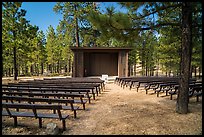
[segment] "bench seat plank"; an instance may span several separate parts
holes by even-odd
[[[39,121],[39,127],[42,128],[42,118],[51,118],[58,119],[62,121],[62,124],[63,130],[66,130],[66,125],[65,121],[69,116],[67,113],[66,115],[64,114],[62,115],[60,110],[62,110],[62,106],[60,105],[43,104],[34,104],[16,103],[10,103],[2,102],[2,109],[2,116],[6,116],[13,117],[14,119],[14,126],[17,126],[17,117],[30,117],[37,118]],[[49,110],[53,109],[57,110],[57,114],[49,113],[48,114],[46,110],[46,113],[38,113],[37,109]],[[30,112],[27,110],[26,113],[24,109],[25,109],[33,110],[32,111],[34,112]],[[14,109],[19,109],[22,111],[12,110]],[[5,110],[3,110],[3,109],[7,109]]]
[[[34,113],[30,112],[22,112],[10,111],[12,116],[23,117],[35,117]],[[59,115],[58,114],[48,113],[37,113],[37,118],[48,118],[59,119]],[[7,111],[3,110],[5,111],[2,111],[2,116],[10,116]],[[69,117],[69,115],[62,115],[62,119],[65,119]]]

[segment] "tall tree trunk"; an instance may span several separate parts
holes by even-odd
[[[176,111],[177,113],[184,114],[188,113],[188,106],[189,96],[188,98],[189,83],[190,67],[191,61],[192,43],[192,25],[191,27],[192,19],[192,14],[191,3],[189,2],[183,2],[182,7],[182,45],[181,68],[181,72],[179,85],[178,98],[177,96]]]
[[[33,74],[31,75],[35,75],[35,64],[32,65],[33,70]]]
[[[7,78],[8,74],[8,69],[4,70],[3,68],[1,75],[2,74],[1,76],[3,77],[6,76]]]
[[[11,68],[9,68],[8,72],[9,78],[11,75]]]
[[[68,68],[68,75],[70,75],[72,65],[71,64],[71,59],[69,57]]]
[[[52,73],[52,64],[48,64],[48,72],[51,73]]]
[[[52,67],[53,65],[53,69],[52,73],[55,73],[55,68],[56,70],[55,63],[53,63]]]
[[[128,64],[128,76],[131,76],[132,75],[132,71],[130,66]],[[85,73],[87,71],[85,68]]]
[[[39,76],[39,65],[37,63],[37,76]]]
[[[190,66],[190,73],[189,77],[192,78],[193,70],[193,66]]]
[[[193,72],[194,74],[194,66],[191,66],[190,69],[190,78],[194,77]]]
[[[198,77],[200,80],[201,76],[201,67],[199,67],[199,71],[198,69],[199,73]]]
[[[158,76],[159,72],[159,60],[158,58],[158,62],[156,70],[156,76]]]
[[[18,74],[17,62],[16,55],[16,46],[14,46],[13,49],[13,53],[14,57],[13,55],[14,67],[14,80],[17,80]]]
[[[94,47],[98,46],[96,44],[97,30],[94,28],[93,29],[93,37],[94,35],[93,40],[93,47]],[[93,2],[93,7],[95,11],[97,11],[96,6],[96,2]]]
[[[14,75],[14,68],[12,68],[12,75]]]
[[[54,67],[52,62],[50,65],[50,71],[52,75],[54,68],[53,70]]]
[[[57,66],[57,73],[60,74],[61,74],[60,61],[58,59]]]
[[[50,66],[47,62],[47,72],[51,71],[50,70]]]
[[[75,36],[76,42],[76,47],[79,47],[80,46],[79,41],[79,37],[78,24],[78,19],[75,15],[74,18],[76,27],[75,28],[75,34],[76,32]],[[77,11],[77,5],[76,4],[74,5],[75,11]]]
[[[196,65],[194,68],[194,74],[195,72],[194,76],[196,79]]]
[[[18,76],[21,76],[21,70],[20,72],[21,68],[18,66],[17,65],[18,71]]]
[[[25,75],[28,75],[28,68],[25,64]]]
[[[41,74],[43,75],[44,70],[44,66],[42,62],[41,64]]]
[[[30,72],[32,76],[33,74],[33,65],[31,63]]]
[[[65,73],[67,73],[67,65],[64,66]]]

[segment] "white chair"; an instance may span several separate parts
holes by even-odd
[[[108,75],[106,74],[102,74],[102,76],[101,80],[102,80],[106,81],[104,83],[106,84],[108,80]]]

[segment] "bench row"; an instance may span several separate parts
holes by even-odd
[[[90,104],[90,99],[93,95],[93,99],[95,100],[95,94],[101,93],[100,88],[102,91],[105,86],[102,86],[103,82],[99,84],[94,83],[86,84],[73,84],[75,83],[65,85],[66,81],[61,81],[54,83],[53,82],[49,83],[35,83],[25,82],[14,84],[15,83],[3,84],[2,87],[2,104],[3,102],[2,108],[5,108],[2,112],[2,116],[9,116],[14,118],[14,125],[17,126],[17,117],[34,117],[39,119],[39,127],[42,128],[42,118],[53,118],[62,120],[62,126],[63,130],[66,130],[66,126],[65,121],[69,116],[68,114],[64,115],[60,114],[62,110],[70,110],[74,112],[74,116],[76,119],[76,110],[80,110],[78,105],[74,107],[74,104],[83,104],[83,110],[85,110],[85,105],[87,101],[86,99],[87,97]],[[45,113],[37,112],[37,110],[43,109],[47,112]],[[18,111],[23,109],[29,109],[32,111],[26,111],[22,112]],[[48,110],[53,110],[54,113],[48,113],[47,114]],[[57,110],[57,115],[56,113]]]
[[[123,77],[125,78],[118,79],[114,82],[124,88],[125,87],[130,86],[130,91],[134,86],[137,90],[137,93],[139,88],[144,88],[147,95],[149,90],[153,90],[157,95],[157,97],[159,97],[159,93],[164,92],[166,92],[166,96],[167,96],[169,92],[170,96],[171,94],[170,99],[172,99],[172,95],[174,95],[178,93],[179,85],[179,79],[174,77],[130,77]],[[195,79],[190,79],[189,84],[189,97],[195,96],[197,97],[197,101],[199,100],[198,97],[201,96],[202,96],[202,82],[196,82]]]
[[[39,127],[42,128],[42,118],[47,118],[58,119],[62,121],[62,129],[65,130],[66,130],[66,124],[65,120],[70,116],[67,114],[63,114],[63,116],[61,112],[62,108],[62,105],[44,104],[30,104],[14,103],[2,102],[2,109],[6,109],[4,110],[2,110],[2,116],[8,116],[13,118],[14,120],[14,126],[17,126],[17,117],[33,117],[39,120]],[[57,115],[56,113],[48,113],[48,110],[55,110],[57,111]],[[47,112],[45,113],[38,113],[37,109],[38,110],[44,110]],[[10,109],[14,109],[27,110],[25,111],[18,111],[12,110]],[[32,110],[33,111],[28,111],[28,110]]]

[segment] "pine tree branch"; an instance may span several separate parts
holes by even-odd
[[[117,30],[124,31],[137,31],[148,30],[152,30],[160,27],[167,26],[174,26],[181,27],[181,24],[179,23],[160,23],[152,26],[146,27],[131,28],[120,29],[115,27],[109,22],[110,27],[111,27]]]
[[[140,17],[132,18],[134,20],[138,20],[146,17],[156,13],[162,10],[164,10],[170,8],[176,8],[182,6],[182,3],[178,4],[166,6],[161,7],[154,11],[141,16]]]
[[[143,28],[137,28],[140,30],[148,30],[157,28],[165,26],[174,26],[181,27],[181,24],[179,23],[161,23],[151,26]]]

